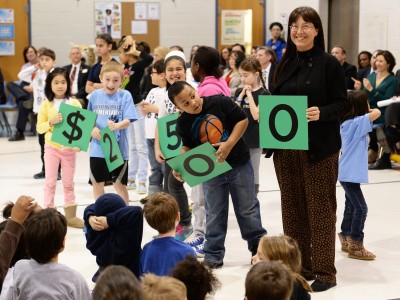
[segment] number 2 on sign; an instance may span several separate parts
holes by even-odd
[[[107,139],[108,140],[110,144],[110,148],[109,159],[111,163],[118,159],[118,155],[113,155],[113,144],[111,138],[111,136],[107,133],[106,132],[103,136],[103,141],[105,144]]]

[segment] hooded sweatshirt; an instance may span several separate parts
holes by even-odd
[[[222,94],[228,97],[231,97],[231,91],[227,85],[226,81],[222,78],[218,78],[214,76],[206,76],[203,81],[199,84],[197,88],[200,97],[207,96],[211,96],[219,94]]]

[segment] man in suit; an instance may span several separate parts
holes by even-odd
[[[64,66],[69,76],[71,83],[71,94],[81,102],[83,108],[86,108],[88,100],[86,98],[87,94],[85,88],[89,72],[90,67],[82,62],[82,54],[80,49],[77,45],[71,48],[69,56],[71,60],[71,64]]]
[[[346,53],[345,49],[341,46],[337,46],[339,45],[333,47],[331,51],[331,55],[335,56],[336,58],[340,63],[341,64],[345,74],[346,81],[346,85],[348,90],[353,90],[354,88],[354,81],[351,79],[357,77],[357,67],[346,62]]]
[[[262,75],[264,79],[267,88],[271,93],[273,89],[273,78],[276,66],[276,55],[274,50],[270,47],[265,46],[261,46],[257,48],[256,57],[256,59],[260,62],[262,70]]]

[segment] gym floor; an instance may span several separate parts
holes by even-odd
[[[400,203],[399,198],[400,164],[393,164],[393,170],[370,171],[370,183],[362,186],[369,208],[365,229],[365,247],[378,256],[375,261],[363,261],[351,259],[341,252],[338,239],[336,249],[337,286],[325,292],[313,294],[312,299],[389,299],[400,298]],[[9,142],[3,136],[0,140],[0,164],[1,168],[0,183],[0,208],[8,201],[14,201],[22,194],[33,196],[42,205],[44,180],[36,180],[31,176],[40,171],[41,166],[39,145],[36,137],[26,137],[25,141]],[[222,284],[212,299],[243,299],[245,277],[250,267],[251,254],[247,250],[246,243],[241,239],[239,229],[231,207],[229,217],[229,227],[226,243],[226,254],[223,267],[215,272]],[[261,179],[259,198],[263,224],[269,235],[278,235],[283,233],[280,208],[280,195],[272,160],[262,158],[260,167]],[[83,274],[92,290],[94,285],[90,280],[97,268],[94,257],[85,247],[85,238],[82,230],[68,228],[66,248],[59,256],[59,262],[67,265]],[[89,160],[87,152],[78,153],[75,181],[76,198],[79,205],[78,213],[81,217],[85,206],[94,202],[91,186],[87,184],[89,171]],[[344,192],[338,183],[337,189],[338,217],[337,227],[339,230],[344,207]],[[62,183],[58,182],[56,194],[56,204],[62,212],[63,198]],[[143,239],[143,245],[152,239],[155,231],[145,224]],[[130,190],[131,205],[140,205],[139,201],[143,196]],[[112,187],[106,187],[106,192],[114,192]]]

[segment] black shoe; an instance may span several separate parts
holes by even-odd
[[[371,166],[369,166],[369,170],[379,170],[388,169],[392,169],[392,167],[390,159],[390,154],[386,153],[381,157]]]
[[[45,178],[45,174],[44,171],[42,171],[38,173],[33,176],[34,179],[43,179]]]
[[[204,259],[203,264],[206,266],[211,269],[217,269],[222,267],[223,265],[223,261],[215,262],[205,261]]]
[[[62,179],[61,174],[61,172],[58,172],[57,180],[61,180]]]
[[[316,279],[311,285],[311,289],[312,287],[313,292],[320,292],[325,291],[337,285],[336,282],[326,282]]]
[[[18,132],[16,132],[15,135],[14,135],[7,140],[10,141],[18,141],[25,140],[25,136],[22,134]]]

